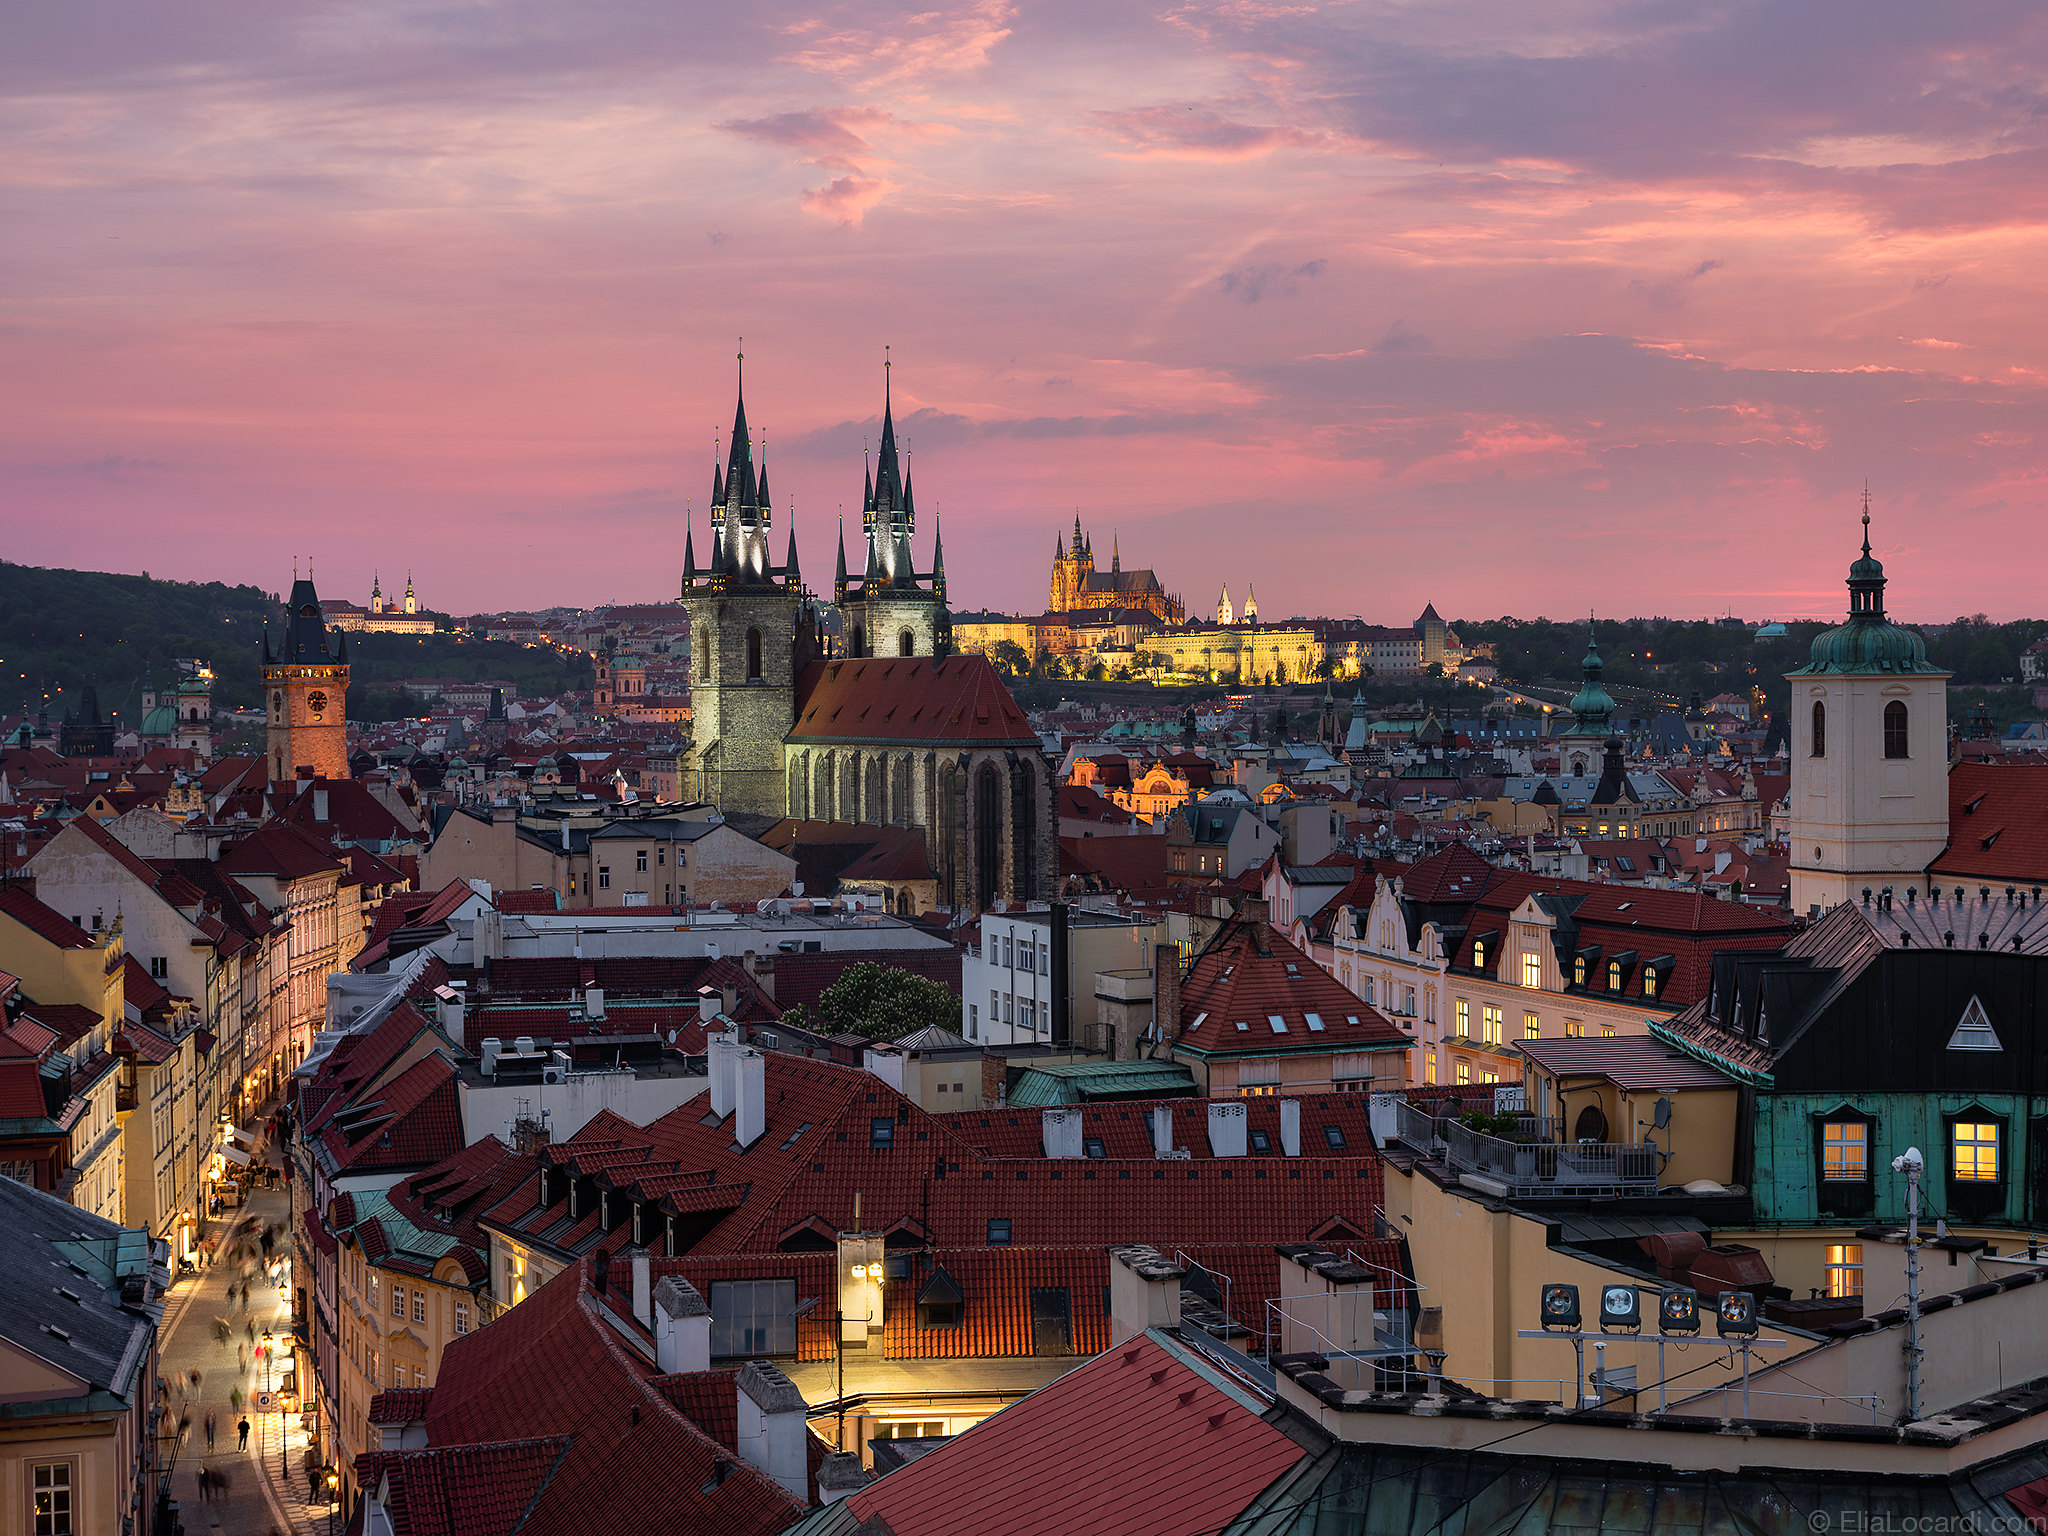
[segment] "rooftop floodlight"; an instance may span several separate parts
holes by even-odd
[[[1719,1297],[1716,1310],[1717,1333],[1722,1336],[1753,1336],[1757,1333],[1756,1298],[1748,1291],[1730,1290]]]
[[[1548,1284],[1542,1288],[1541,1311],[1542,1326],[1547,1330],[1574,1331],[1581,1325],[1581,1313],[1578,1286],[1569,1284]]]
[[[1666,1334],[1682,1333],[1691,1334],[1698,1332],[1700,1325],[1697,1294],[1692,1288],[1676,1288],[1663,1293],[1660,1300],[1659,1315],[1660,1331]]]
[[[1633,1285],[1607,1285],[1602,1287],[1600,1295],[1600,1328],[1606,1332],[1639,1330],[1641,1322],[1639,1293]]]

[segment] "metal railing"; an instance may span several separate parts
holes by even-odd
[[[1426,1110],[1404,1100],[1395,1104],[1396,1122],[1395,1138],[1425,1156],[1434,1156],[1445,1148],[1441,1129],[1443,1123]]]
[[[1544,1142],[1511,1140],[1483,1133],[1454,1122],[1443,1126],[1446,1158],[1453,1169],[1498,1180],[1514,1194],[1570,1193],[1655,1193],[1659,1150],[1653,1143]]]

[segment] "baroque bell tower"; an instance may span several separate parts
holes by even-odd
[[[266,753],[272,782],[291,780],[306,768],[316,777],[343,779],[349,777],[345,701],[350,672],[345,635],[338,631],[330,638],[310,572],[295,579],[287,606],[282,641],[274,646],[268,624],[263,634],[261,668],[266,708]]]

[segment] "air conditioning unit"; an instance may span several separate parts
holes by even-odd
[[[550,1066],[543,1069],[543,1083],[547,1085],[561,1085],[565,1080],[566,1073],[563,1068],[556,1066]]]

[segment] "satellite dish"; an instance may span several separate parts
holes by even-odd
[[[1672,1099],[1668,1096],[1660,1096],[1656,1102],[1654,1110],[1654,1123],[1657,1128],[1661,1129],[1669,1127],[1672,1107]]]

